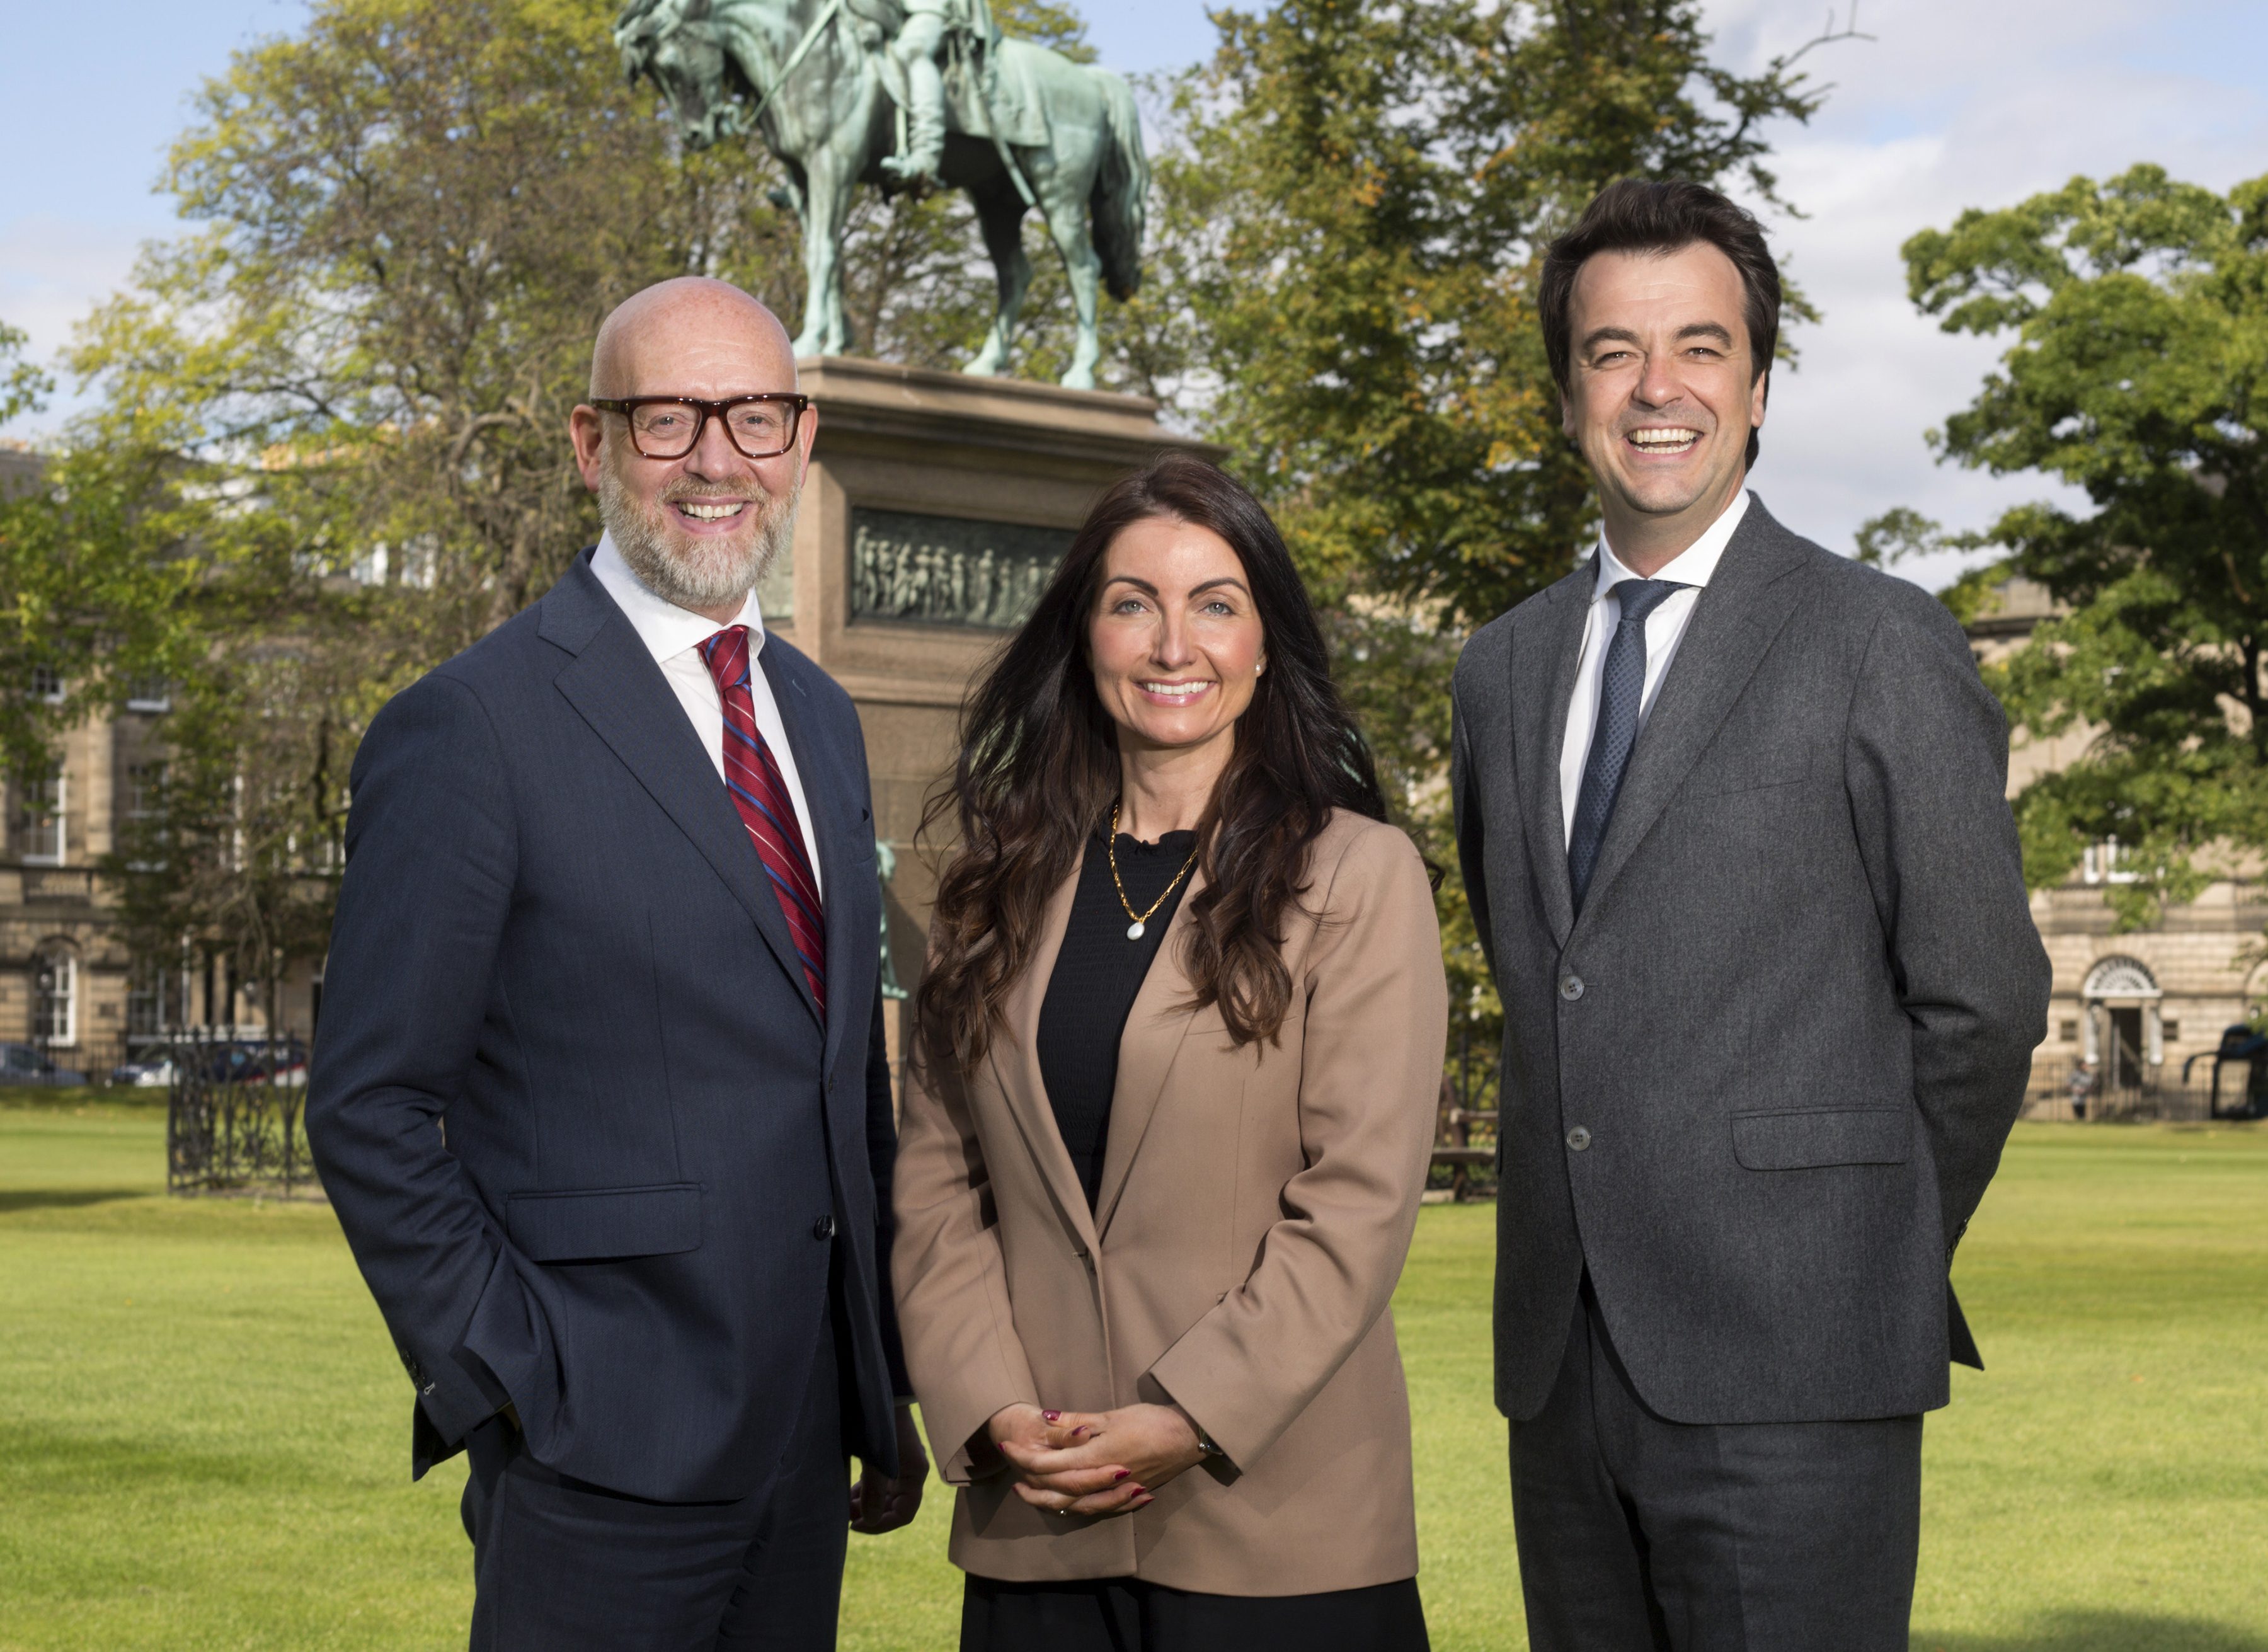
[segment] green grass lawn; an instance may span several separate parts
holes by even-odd
[[[0,1108],[0,1648],[442,1648],[461,1646],[469,1598],[468,1551],[456,1521],[459,1464],[407,1481],[409,1391],[328,1210],[318,1205],[163,1198],[161,1110],[71,1097]],[[1992,1369],[1955,1373],[1955,1405],[1929,1422],[1926,1528],[1913,1645],[1923,1652],[2268,1652],[2268,1133],[2255,1129],[2049,1126],[2024,1127],[1962,1252],[1957,1278]],[[1396,1307],[1416,1405],[1425,1592],[1438,1648],[1455,1652],[1522,1648],[1504,1466],[1504,1428],[1488,1405],[1487,1309],[1491,1211],[1429,1207]],[[843,1644],[861,1652],[953,1646],[959,1579],[943,1559],[945,1500],[936,1497],[915,1528],[885,1540],[852,1539]]]

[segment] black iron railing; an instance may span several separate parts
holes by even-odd
[[[2217,1074],[2210,1066],[2190,1071],[2169,1064],[2110,1074],[2073,1061],[2036,1062],[2023,1113],[2028,1119],[2114,1123],[2126,1121],[2200,1122],[2268,1117],[2268,1095],[2250,1081],[2247,1063],[2235,1063],[2229,1071]]]
[[[1442,1079],[1430,1188],[1447,1191],[1454,1200],[1494,1196],[1497,1146],[1498,1051],[1492,1039],[1475,1038],[1472,1022],[1460,1019],[1450,1029],[1450,1061]]]
[[[306,1061],[305,1047],[285,1037],[253,1039],[188,1035],[160,1047],[173,1067],[168,1114],[167,1190],[173,1194],[232,1193],[264,1191],[289,1197],[319,1191],[303,1129]]]

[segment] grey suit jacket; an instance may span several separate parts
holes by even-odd
[[[1947,1402],[1948,1354],[1976,1358],[1946,1277],[1952,1250],[1995,1169],[2043,1029],[2050,969],[2030,916],[2005,785],[2007,726],[1951,615],[1928,594],[1789,534],[1754,500],[1696,610],[1638,739],[1580,917],[1571,902],[1557,763],[1594,571],[1587,564],[1476,633],[1456,669],[1453,777],[1462,872],[1505,1006],[1496,1324],[1497,1403],[1514,1420],[1534,1417],[1549,1396],[1586,1268],[1611,1339],[1641,1398],[1664,1418],[1692,1423],[1818,1420],[1914,1413]]]

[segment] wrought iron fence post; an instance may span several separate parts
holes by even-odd
[[[172,1069],[168,1109],[168,1190],[173,1193],[229,1192],[273,1187],[290,1198],[310,1179],[302,1134],[305,1069],[291,1040],[269,1033],[257,1041],[185,1033],[168,1045]]]

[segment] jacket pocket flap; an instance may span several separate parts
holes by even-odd
[[[512,1194],[506,1200],[506,1228],[512,1243],[533,1261],[555,1262],[667,1255],[696,1250],[701,1243],[701,1189],[698,1184],[682,1184],[620,1189]]]
[[[1909,1110],[1893,1108],[1824,1109],[1734,1114],[1731,1122],[1735,1156],[1742,1165],[1754,1170],[1778,1170],[1832,1166],[1904,1163],[1910,1158],[1912,1125]]]
[[[1695,798],[1736,794],[1800,785],[1812,778],[1813,770],[1808,754],[1779,754],[1764,762],[1738,762],[1697,771],[1690,784],[1690,794]]]

